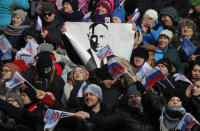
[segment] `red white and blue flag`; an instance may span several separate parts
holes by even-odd
[[[128,16],[128,20],[130,20],[126,23],[135,23],[139,17],[140,15],[139,9],[137,8],[136,8],[133,13],[132,15]]]
[[[136,74],[136,77],[140,80],[141,80],[145,77],[145,73],[146,75],[152,68],[146,61],[144,64]]]
[[[115,81],[122,75],[125,73],[126,69],[118,62],[113,58],[109,60],[108,63],[108,68],[111,75]]]
[[[42,22],[40,17],[38,15],[36,25],[36,30],[41,31],[42,29]]]
[[[147,73],[145,77],[142,81],[141,83],[143,84],[147,91],[153,86],[154,86],[155,83],[165,77],[165,76],[158,67],[155,67],[153,68]]]
[[[113,54],[113,53],[110,47],[108,46],[110,45],[106,45],[106,46],[99,50],[96,55],[97,55],[97,57],[101,60],[102,60],[106,57]]]
[[[33,57],[37,55],[38,51],[38,49],[39,45],[31,40],[30,40],[25,47],[25,49],[29,54],[33,56]]]
[[[85,81],[84,81],[78,92],[77,97],[83,97],[85,94],[85,92],[88,86],[87,85]]]
[[[15,73],[11,80],[7,82],[6,83],[6,87],[10,88],[11,89],[22,83],[26,81],[18,72],[15,72]]]
[[[172,76],[175,77],[175,81],[179,81],[178,80],[186,82],[192,84],[192,83],[184,74],[180,73],[177,73]]]
[[[86,14],[85,14],[83,19],[82,22],[89,22],[90,16],[92,12],[91,11],[89,12]]]
[[[63,7],[62,1],[64,0],[56,0],[56,3],[55,3],[57,7],[58,10],[61,10]]]
[[[121,7],[125,4],[123,3],[127,0],[119,0],[119,7]]]

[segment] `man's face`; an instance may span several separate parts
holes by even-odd
[[[141,96],[135,94],[131,95],[128,99],[128,105],[135,108],[140,108],[142,105],[141,100]]]
[[[85,102],[88,107],[95,107],[98,103],[99,105],[99,100],[97,95],[96,97],[96,95],[91,93],[87,93],[85,96]]]
[[[55,16],[56,16],[54,13],[50,12],[44,12],[44,19],[46,23],[50,23],[54,21],[55,20]]]
[[[100,24],[99,24],[95,27],[94,28],[94,34],[91,35],[90,41],[90,45],[92,49],[96,52],[98,51],[108,44],[106,40],[107,34],[107,28],[104,26]]]
[[[163,64],[159,64],[157,65],[162,72],[164,74],[165,74],[169,73],[167,67]]]

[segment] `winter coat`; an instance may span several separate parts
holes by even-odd
[[[168,46],[167,46],[163,49],[162,49],[158,46],[157,45],[156,52],[154,58],[156,62],[163,58],[165,53],[167,52],[168,48]]]
[[[63,20],[63,21],[67,22],[65,21],[74,22],[81,22],[83,17],[83,16],[82,12],[78,11],[72,12],[74,13],[69,13],[62,11],[60,14]]]

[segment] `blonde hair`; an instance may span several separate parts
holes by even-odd
[[[78,66],[74,67],[73,71],[72,71],[74,75],[74,73],[76,68],[78,67],[82,69],[83,73],[84,76],[82,77],[84,77],[83,80],[87,80],[89,76],[89,74],[86,68],[82,65],[76,65]]]

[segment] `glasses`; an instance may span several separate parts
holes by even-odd
[[[44,16],[48,15],[49,17],[53,14],[50,12],[48,13],[44,13]]]
[[[11,70],[6,69],[2,69],[1,72],[3,72],[7,73]]]

